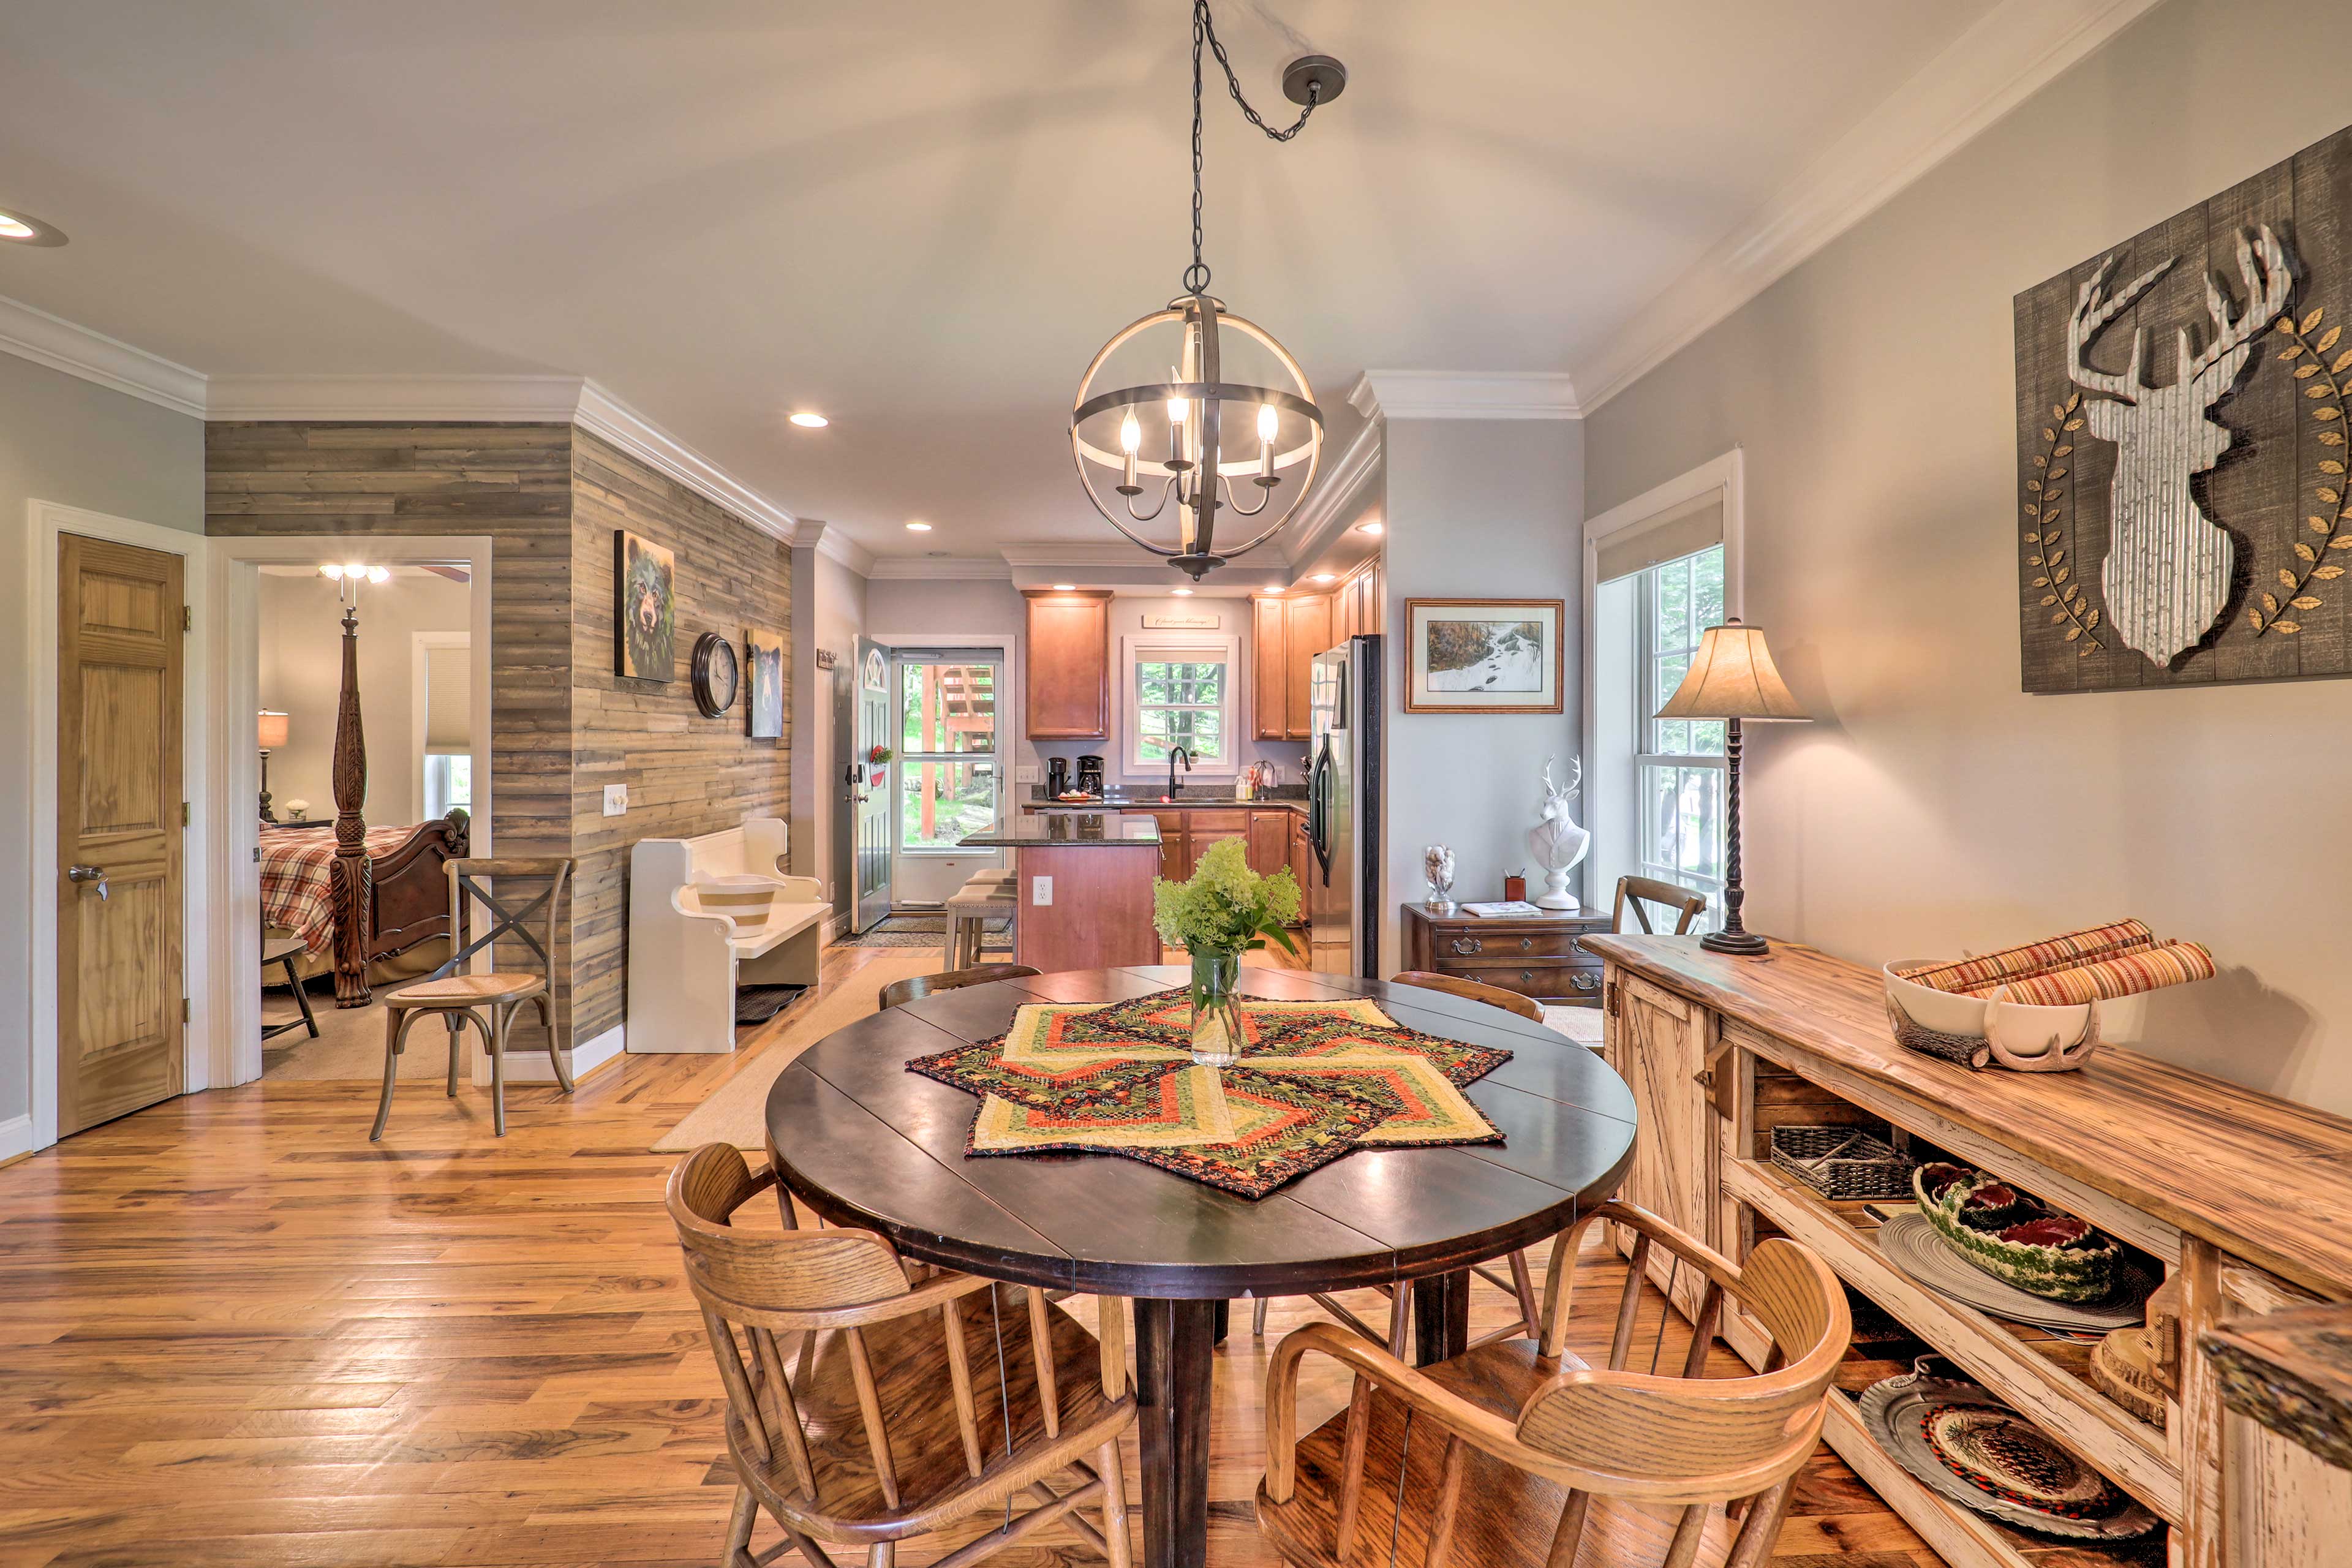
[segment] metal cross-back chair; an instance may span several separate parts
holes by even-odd
[[[1741,1266],[1643,1210],[1612,1201],[1582,1216],[1555,1241],[1546,1286],[1542,1340],[1503,1342],[1417,1370],[1328,1324],[1312,1324],[1284,1338],[1269,1368],[1265,1406],[1268,1471],[1256,1502],[1261,1532],[1286,1563],[1303,1568],[1363,1568],[1402,1563],[1420,1568],[1528,1568],[1641,1563],[1690,1568],[1704,1549],[1726,1568],[1760,1568],[1773,1550],[1798,1471],[1816,1449],[1833,1373],[1851,1335],[1850,1311],[1840,1283],[1812,1251],[1780,1237],[1759,1244]],[[1593,1367],[1566,1351],[1574,1268],[1582,1238],[1594,1219],[1609,1219],[1636,1234],[1605,1367]],[[1647,1261],[1660,1247],[1706,1280],[1679,1375],[1657,1374],[1664,1321],[1644,1372],[1634,1360]],[[1301,1439],[1296,1427],[1300,1364],[1308,1352],[1328,1355],[1355,1373],[1348,1409]],[[1727,1300],[1738,1304],[1769,1341],[1759,1373],[1706,1377]]]
[[[552,1019],[553,960],[559,909],[574,863],[568,857],[460,858],[445,862],[451,890],[452,957],[425,979],[386,994],[386,1050],[381,1100],[370,1140],[379,1140],[386,1126],[407,1031],[421,1016],[439,1015],[448,1030],[447,1095],[456,1096],[464,1026],[469,1022],[480,1032],[491,1060],[494,1124],[498,1136],[505,1134],[504,1053],[511,1016],[527,1002],[536,1006],[544,1027],[547,1051],[558,1081],[567,1094],[575,1087],[561,1052]],[[496,952],[494,944],[509,935],[529,948],[538,958],[538,972],[468,973],[466,966],[478,952]],[[456,947],[469,927],[469,906],[478,901],[491,917],[486,932]],[[540,891],[525,904],[514,890],[502,901],[498,890],[541,885]],[[541,916],[541,931],[526,923]]]
[[[1118,1568],[1132,1563],[1118,1439],[1138,1415],[1126,1369],[1126,1302],[1100,1298],[1100,1340],[1035,1290],[945,1270],[917,1279],[884,1236],[854,1228],[796,1229],[786,1203],[784,1231],[736,1229],[731,1218],[761,1192],[779,1187],[772,1166],[755,1173],[731,1144],[706,1144],[674,1168],[666,1198],[727,1396],[727,1450],[738,1479],[723,1568],[756,1568],[794,1547],[813,1568],[835,1568],[826,1545],[862,1550],[869,1568],[894,1568],[898,1542],[1003,1510],[998,1528],[937,1559],[938,1568],[963,1568],[1061,1520]],[[781,1526],[786,1542],[755,1556],[749,1543],[761,1510]],[[1100,1530],[1076,1510],[1098,1505]]]

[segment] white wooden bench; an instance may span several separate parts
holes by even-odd
[[[830,911],[814,879],[783,873],[787,826],[779,818],[751,816],[736,828],[688,838],[639,840],[631,853],[626,1050],[635,1054],[724,1053],[735,1047],[735,994],[738,984],[816,984],[824,922]]]

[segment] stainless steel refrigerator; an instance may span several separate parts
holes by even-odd
[[[1379,978],[1381,930],[1382,638],[1360,635],[1313,659],[1309,692],[1311,717],[1308,786],[1310,967],[1317,972]]]

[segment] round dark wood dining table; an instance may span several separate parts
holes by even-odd
[[[1401,1024],[1427,1033],[1509,1049],[1514,1057],[1465,1090],[1507,1137],[1501,1145],[1356,1151],[1253,1202],[1118,1155],[966,1156],[966,1138],[979,1103],[968,1093],[905,1069],[908,1059],[1003,1034],[1024,1003],[1118,1001],[1185,984],[1187,971],[1164,965],[1045,974],[942,993],[858,1021],[809,1047],[777,1079],[765,1105],[771,1157],[789,1191],[829,1223],[882,1232],[910,1259],[1024,1285],[1132,1299],[1142,1467],[1143,1556],[1148,1568],[1198,1568],[1206,1562],[1213,1355],[1229,1300],[1410,1282],[1420,1363],[1460,1353],[1466,1344],[1469,1268],[1551,1237],[1615,1192],[1633,1157],[1636,1110],[1629,1089],[1595,1052],[1519,1016],[1443,993],[1333,974],[1253,968],[1243,971],[1243,992],[1269,1000],[1371,995]]]

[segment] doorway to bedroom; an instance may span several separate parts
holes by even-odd
[[[446,860],[483,852],[477,821],[487,779],[488,712],[477,677],[478,575],[470,560],[398,559],[341,542],[300,560],[258,562],[251,568],[256,844],[250,872],[258,911],[260,1074],[273,1080],[381,1083],[385,1066],[385,993],[444,965],[450,952]],[[448,1066],[445,1035],[417,1028],[397,1066],[399,1078],[442,1077]],[[355,809],[362,828],[363,879],[338,867],[338,814]],[[361,888],[354,911],[338,886]]]

